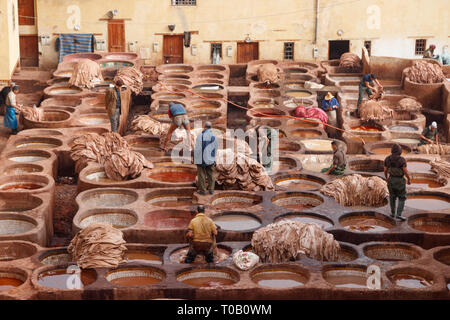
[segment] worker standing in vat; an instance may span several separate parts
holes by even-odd
[[[172,134],[177,128],[181,128],[183,126],[186,130],[188,134],[187,138],[189,142],[189,146],[191,146],[191,136],[189,119],[186,111],[182,104],[171,102],[169,104],[168,116],[172,119],[172,123],[170,127],[165,141],[162,147],[166,149],[167,145],[171,138]]]
[[[21,109],[20,108],[16,101],[16,96],[19,92],[19,88],[18,86],[14,86],[10,92],[8,94],[5,101],[6,107],[4,119],[3,123],[5,127],[11,129],[13,135],[17,134],[18,130],[18,123],[16,115],[16,113],[18,113],[17,109]]]
[[[6,111],[6,99],[8,95],[12,90],[15,85],[14,81],[13,83],[12,81],[9,86],[6,86],[1,90],[0,95],[0,115],[4,115]]]
[[[113,87],[111,84],[106,93],[105,98],[105,103],[108,114],[110,119],[111,127],[111,132],[118,132],[120,121],[122,103],[121,98],[121,90],[124,85],[123,81],[119,79],[115,83]]]
[[[434,139],[437,145],[439,143],[438,138],[437,124],[436,122],[432,122],[432,124],[424,129],[420,137],[421,137],[420,141],[419,146],[427,144],[432,144]]]
[[[185,259],[185,263],[192,263],[195,259],[198,254],[203,254],[207,263],[211,263],[214,262],[214,248],[215,238],[217,235],[217,229],[212,219],[211,219],[205,215],[205,210],[204,206],[200,205],[197,209],[197,215],[190,222],[186,236],[189,240],[190,244],[189,246],[189,250]]]
[[[273,164],[272,146],[274,137],[272,136],[273,132],[272,133],[272,128],[265,125],[260,125],[255,128],[257,146],[256,155],[256,159],[266,170],[270,172],[272,168]]]
[[[362,102],[364,97],[364,94],[366,91],[370,99],[373,99],[375,96],[375,91],[377,91],[377,87],[374,86],[374,82],[378,87],[378,91],[382,91],[383,87],[378,80],[374,74],[368,74],[364,75],[359,85],[359,93],[357,105],[357,111],[359,114],[359,108]]]
[[[214,195],[215,184],[214,173],[214,169],[216,154],[218,147],[218,142],[216,137],[212,130],[212,122],[206,121],[204,125],[204,129],[201,134],[197,137],[194,150],[194,162],[197,166],[197,183],[199,188],[198,192],[202,195],[206,195],[206,183],[208,183],[209,193]]]
[[[331,92],[328,92],[323,101],[322,102],[322,110],[326,112],[328,117],[328,124],[334,127],[337,127],[337,111],[339,107],[339,104],[337,100],[332,94]],[[334,137],[336,133],[334,128],[331,128],[327,127],[327,130],[329,130],[332,137],[333,136]]]
[[[344,152],[340,149],[337,142],[336,141],[332,141],[331,145],[334,153],[333,156],[333,161],[332,165],[328,168],[322,169],[322,173],[335,175],[343,175],[345,171],[347,163],[346,157]]]
[[[384,162],[384,174],[387,181],[389,193],[389,199],[391,210],[391,215],[394,219],[395,216],[396,202],[397,197],[399,199],[398,203],[397,212],[397,219],[404,221],[406,220],[402,215],[406,199],[406,185],[404,176],[406,176],[408,184],[411,184],[411,179],[408,172],[406,160],[401,156],[402,150],[401,145],[395,144],[391,150],[391,155],[386,158]]]

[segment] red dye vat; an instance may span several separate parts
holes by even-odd
[[[374,126],[362,125],[363,126],[353,127],[352,130],[364,131],[373,132],[378,132],[383,131],[378,128]]]
[[[151,179],[164,182],[176,183],[189,182],[194,182],[196,177],[196,174],[188,172],[178,171],[166,171],[168,172],[163,172],[151,173],[149,176]]]
[[[2,187],[0,190],[6,191],[17,190],[35,190],[43,187],[41,186],[43,185],[28,183],[24,183],[22,184],[13,184]]]

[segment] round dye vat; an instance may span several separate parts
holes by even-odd
[[[302,138],[313,138],[322,136],[322,132],[315,130],[294,130],[289,133],[292,135],[292,136]]]
[[[160,168],[152,169],[148,177],[151,179],[158,181],[172,183],[190,183],[195,181],[197,174],[196,169],[188,168],[167,167],[165,168]]]
[[[188,271],[182,273],[177,276],[177,280],[181,282],[192,286],[199,287],[219,287],[223,286],[232,285],[238,282],[238,275],[233,275],[231,271],[219,269],[196,269]]]
[[[345,229],[350,231],[371,233],[378,232],[385,232],[394,227],[394,222],[390,221],[388,218],[381,215],[373,215],[361,213],[356,214],[358,215],[348,215],[343,217],[338,220]]]
[[[138,196],[135,192],[128,191],[124,190],[90,190],[82,195],[80,200],[85,203],[86,206],[94,207],[119,207],[131,204],[137,200]]]
[[[326,183],[320,179],[309,178],[304,176],[294,175],[295,176],[290,176],[277,178],[274,182],[277,186],[281,187],[287,190],[315,190],[319,188]]]
[[[407,168],[409,172],[414,172],[429,173],[433,172],[431,170],[431,164],[430,166],[429,162],[421,161],[416,161],[410,160],[412,161],[407,161]]]
[[[154,206],[168,208],[185,206],[189,206],[192,205],[192,195],[188,194],[172,194],[168,193],[170,194],[161,195],[157,195],[148,197],[147,200],[148,203]]]
[[[338,257],[337,262],[348,262],[356,260],[358,258],[358,254],[356,250],[351,247],[347,245],[344,245],[340,243],[340,249],[338,253]]]
[[[450,247],[448,247],[443,249],[442,249],[434,253],[434,259],[446,265],[450,266]]]
[[[255,109],[251,109],[250,114],[251,115],[255,117],[271,117],[283,115],[286,114],[282,111],[273,109],[274,108],[253,108]]]
[[[214,263],[218,263],[227,260],[230,255],[232,251],[231,248],[227,248],[220,245],[218,245],[216,251],[214,255]],[[185,247],[187,248],[178,249],[172,252],[169,258],[171,262],[172,263],[176,263],[185,264],[185,258],[189,249],[189,248]],[[202,254],[198,254],[195,259],[191,264],[203,264],[207,263],[204,256]]]
[[[214,223],[219,226],[224,230],[235,231],[239,231],[250,230],[258,228],[261,226],[261,222],[256,218],[250,215],[246,214],[239,214],[225,214],[218,216],[213,217]]]
[[[44,171],[42,166],[29,164],[25,164],[23,165],[15,165],[11,166],[6,169],[5,168],[4,174],[9,175],[18,175],[30,173],[36,173]]]
[[[253,282],[260,286],[275,289],[284,289],[302,286],[308,281],[307,277],[300,273],[287,269],[267,269],[255,272],[251,276]]]
[[[374,126],[364,125],[359,126],[353,127],[350,129],[358,131],[373,132],[380,132],[383,130],[379,128]]]
[[[390,244],[385,243],[381,244],[368,245],[364,249],[364,254],[368,257],[375,260],[390,262],[401,261],[409,261],[417,259],[421,257],[421,253],[416,249],[410,245],[406,244]]]
[[[281,157],[277,160],[279,161],[274,161],[273,165],[273,169],[278,168],[277,172],[278,171],[284,171],[297,168],[297,164],[295,160],[290,158],[283,158]]]
[[[172,209],[170,210],[163,210],[153,211],[145,215],[144,221],[145,225],[153,229],[168,229],[183,228],[187,228],[193,216],[190,211],[176,210]]]
[[[56,269],[41,273],[38,277],[38,281],[39,285],[46,287],[55,289],[70,290],[67,284],[72,283],[71,279],[73,279],[73,274],[69,273],[67,269]],[[81,282],[81,289],[95,282],[97,278],[96,272],[92,270],[81,270],[81,273],[79,274]]]
[[[301,160],[302,162],[302,168],[305,170],[317,173],[321,173],[322,169],[330,167],[332,163],[332,156],[324,156],[318,157],[320,156],[309,155],[311,156],[306,157]]]
[[[311,96],[311,93],[307,91],[295,90],[291,90],[293,91],[287,91],[285,95],[290,97],[299,98],[303,98]]]
[[[137,54],[133,53],[111,53],[105,56],[104,55],[104,59],[112,60],[116,59],[117,60],[132,60],[137,58],[138,57]]]
[[[397,286],[408,289],[423,289],[429,287],[433,285],[433,281],[432,280],[428,280],[421,276],[416,275],[404,274],[398,273],[400,274],[395,274],[388,278]]]
[[[223,88],[225,87],[215,84],[205,84],[201,85],[193,87],[194,90],[197,91],[217,91],[225,89]]]
[[[222,193],[221,195],[217,196],[212,200],[211,204],[215,209],[220,210],[231,209],[242,208],[246,208],[251,207],[260,203],[263,199],[259,196],[241,193]]]
[[[111,224],[114,228],[119,229],[127,228],[137,223],[137,217],[130,211],[114,211],[108,212],[103,211],[99,212],[93,212],[88,216],[83,218],[80,222],[80,227],[85,228],[94,223],[107,223]]]
[[[292,90],[299,90],[304,88],[304,84],[302,83],[288,83],[283,86],[286,88]]]
[[[363,289],[367,289],[367,279],[366,272],[363,268],[353,267],[338,267],[336,268],[326,268],[323,272],[323,278],[329,283],[337,287],[342,288]]]
[[[41,138],[37,137],[35,138],[23,139],[15,144],[16,148],[31,148],[35,149],[50,148],[56,148],[62,145],[62,142],[56,139],[46,138]]]
[[[82,92],[82,90],[77,88],[61,87],[60,88],[56,88],[50,89],[48,94],[51,95],[69,95],[78,94]]]
[[[118,182],[115,180],[109,179],[106,175],[105,171],[103,170],[99,171],[97,171],[90,173],[86,175],[86,179],[93,182],[110,183]]]
[[[418,128],[414,126],[402,125],[395,125],[388,128],[392,131],[398,131],[402,132],[406,131],[409,132],[413,132],[418,130]]]
[[[14,153],[7,159],[14,162],[36,162],[45,160],[51,157],[50,154],[39,152],[16,152],[18,153]]]
[[[73,71],[71,70],[62,70],[60,71],[56,71],[52,74],[56,77],[64,78],[68,78],[72,77]]]
[[[116,61],[112,61],[110,62],[104,62],[100,64],[100,67],[103,68],[112,68],[117,69],[125,67],[133,67],[134,65],[135,64],[128,62]]]
[[[194,121],[197,120],[201,121],[214,120],[220,118],[222,115],[222,113],[218,112],[195,112],[190,115],[190,120]]]
[[[6,183],[2,185],[0,185],[0,191],[16,191],[33,190],[37,190],[45,187],[45,185],[43,184],[38,183],[20,182],[13,182],[11,183]]]
[[[299,214],[291,213],[279,217],[274,220],[276,221],[287,220],[300,221],[300,222],[308,224],[313,223],[317,224],[323,228],[324,229],[328,229],[333,227],[334,225],[332,221],[324,217],[316,216],[317,215],[303,214]]]
[[[313,151],[328,151],[332,152],[331,142],[333,142],[329,140],[315,139],[310,139],[306,140],[301,141],[304,145],[306,149]]]
[[[5,197],[0,197],[0,212],[21,212],[31,210],[36,208],[42,205],[43,201],[39,198],[31,196],[26,195],[20,196],[22,197],[14,199],[10,199]]]
[[[378,142],[382,140],[383,139],[381,135],[355,135],[353,134],[348,136],[348,139],[353,141],[360,142],[368,143],[371,142]]]
[[[203,102],[199,102],[191,104],[191,107],[195,109],[214,110],[219,108],[222,106],[220,102],[216,101],[205,101]]]
[[[406,206],[408,207],[420,210],[428,211],[450,209],[450,200],[444,197],[436,195],[428,195],[423,194],[419,195],[407,195]]]
[[[79,122],[80,122],[86,125],[98,125],[111,123],[107,115],[101,114],[92,114],[90,115],[86,115],[79,118]]]
[[[259,101],[261,102],[256,102],[252,104],[257,108],[275,108],[277,105],[275,103],[267,102],[263,102]]]
[[[158,99],[167,100],[177,100],[185,98],[185,96],[184,95],[176,94],[172,94],[168,93],[166,94],[162,94],[157,96]]]
[[[59,265],[67,263],[72,262],[72,258],[70,254],[67,251],[67,249],[55,249],[53,250],[45,253],[39,257],[39,260],[42,264],[47,265]]]
[[[16,288],[23,284],[25,281],[25,277],[15,273],[9,272],[0,271],[0,291],[4,291]]]
[[[349,162],[349,168],[354,171],[369,172],[383,172],[384,168],[384,161],[380,160],[354,160]]]
[[[32,245],[27,243],[13,242],[2,242],[0,245],[0,262],[10,261],[27,258],[35,254],[38,250]]]
[[[450,233],[450,215],[418,215],[410,218],[408,223],[412,228],[423,232],[430,233]]]
[[[417,139],[403,138],[399,138],[397,139],[392,139],[393,142],[404,144],[419,144],[420,142],[421,141]]]
[[[70,113],[66,111],[46,110],[44,110],[42,117],[40,121],[43,122],[58,122],[68,120],[70,117]]]
[[[390,155],[391,153],[391,148],[387,147],[389,148],[375,148],[371,150],[374,154],[386,155]],[[403,149],[402,154],[403,155],[407,154],[407,151]]]
[[[286,193],[278,195],[272,198],[272,202],[273,204],[286,209],[303,210],[313,208],[322,204],[324,199],[316,195],[303,193],[298,193],[292,192],[294,193]]]
[[[283,139],[284,140],[279,140],[279,151],[296,152],[300,150],[301,148],[301,146],[299,144],[285,140]]]
[[[160,282],[165,279],[165,273],[159,269],[149,268],[125,268],[108,272],[106,276],[107,281],[113,284],[123,286],[141,286],[152,285]]]
[[[128,250],[124,255],[124,259],[129,263],[145,263],[156,264],[160,265],[163,263],[162,258],[155,254],[147,251],[135,250]]]
[[[419,188],[440,188],[444,186],[444,184],[443,184],[438,181],[433,179],[421,178],[412,178],[411,181],[411,186]]]

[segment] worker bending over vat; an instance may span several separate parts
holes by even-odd
[[[328,168],[324,168],[321,172],[326,174],[329,175],[343,175],[345,171],[347,163],[346,156],[344,152],[339,147],[337,142],[336,141],[332,141],[331,145],[334,153],[333,156],[333,161],[332,165]]]
[[[420,141],[419,146],[427,144],[432,144],[434,140],[437,145],[439,143],[438,138],[437,124],[436,122],[432,122],[432,124],[424,129],[420,137]]]
[[[169,106],[168,114],[171,120],[172,118],[172,123],[170,127],[165,141],[162,149],[166,149],[168,143],[171,139],[172,133],[178,128],[184,127],[188,134],[187,138],[189,142],[189,146],[191,146],[191,136],[189,119],[186,111],[182,104],[171,102],[170,101]]]
[[[5,102],[6,107],[4,119],[3,123],[5,127],[11,129],[13,135],[17,134],[18,130],[18,123],[17,119],[16,114],[18,114],[21,107],[21,106],[18,105],[16,100],[16,96],[19,92],[19,86],[14,86],[7,96]]]
[[[375,98],[376,92],[379,92],[383,90],[383,87],[374,74],[367,74],[365,75],[364,75],[359,85],[359,93],[357,105],[357,112],[359,115],[359,108],[362,102],[364,97],[364,93],[368,93],[369,99],[371,99]]]

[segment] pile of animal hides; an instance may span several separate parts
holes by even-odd
[[[435,159],[435,160],[430,161],[431,169],[436,172],[439,176],[446,178],[450,178],[450,163],[444,160]]]
[[[131,130],[136,133],[144,133],[160,137],[169,130],[170,124],[160,122],[154,119],[148,115],[141,115],[132,121],[131,126]]]
[[[422,108],[422,104],[415,99],[411,98],[402,98],[395,107],[395,110],[402,111],[416,112],[421,110]]]
[[[119,69],[119,70],[114,78],[114,82],[118,80],[122,80],[126,87],[128,87],[131,91],[137,95],[137,94],[141,93],[144,87],[143,81],[144,77],[144,74],[140,71],[134,67],[126,67]]]
[[[100,66],[97,62],[87,59],[81,59],[75,66],[71,77],[68,84],[78,87],[83,88],[93,88],[97,84],[102,83],[104,80],[102,75]]]
[[[374,207],[382,205],[388,194],[388,190],[386,181],[378,177],[365,177],[355,174],[336,179],[326,184],[320,189],[321,193],[327,196],[332,197],[342,206],[363,206]]]
[[[411,67],[406,70],[406,75],[412,82],[425,84],[438,83],[442,83],[446,78],[443,72],[441,67],[437,64],[432,63],[424,61],[415,61],[412,67]]]
[[[382,121],[393,117],[393,110],[388,107],[383,105],[380,101],[370,100],[368,101],[364,101],[361,105],[359,109],[360,117],[362,121]]]
[[[116,133],[112,132],[108,132],[101,135],[94,133],[90,133],[79,136],[74,140],[71,150],[71,157],[75,162],[75,169],[78,174],[89,162],[95,162],[103,166],[107,177],[114,180],[123,180],[137,178],[145,168],[151,168],[154,166],[148,162],[142,154],[132,151],[126,140]]]
[[[427,145],[418,146],[417,150],[418,150],[419,153],[426,154],[430,154],[445,155],[450,154],[450,146],[445,144],[425,144]]]
[[[337,261],[340,248],[339,243],[335,240],[333,235],[324,231],[320,225],[314,223],[306,224],[299,221],[287,220],[282,220],[255,231],[252,237],[251,243],[254,253],[259,256],[262,262],[271,263],[287,262],[292,260],[298,258],[299,254],[305,254],[311,258],[321,261]]]
[[[249,157],[248,153],[236,152],[231,149],[219,149],[216,154],[215,175],[216,183],[223,186],[225,190],[265,191],[274,190],[274,186],[265,168],[258,162],[254,159]]]
[[[361,64],[362,64],[361,60],[357,55],[353,53],[348,52],[341,55],[339,67],[350,70],[359,69],[361,68]]]
[[[20,108],[20,111],[23,117],[31,121],[41,121],[43,116],[43,109],[39,109],[34,106],[32,107],[24,107]]]
[[[257,73],[259,82],[270,83],[276,83],[280,80],[278,68],[273,64],[269,63],[265,64],[264,64],[259,67]]]
[[[68,248],[68,252],[72,255],[73,261],[76,261],[78,266],[82,269],[95,268],[117,268],[119,264],[124,262],[124,253],[127,249],[124,244],[126,243],[120,230],[116,229],[109,223],[93,223],[82,230],[73,238]]]
[[[318,108],[312,107],[307,109],[304,105],[299,105],[294,109],[293,114],[295,117],[300,118],[317,119],[323,123],[327,123],[328,121],[328,117],[327,113],[320,108]]]

